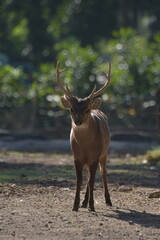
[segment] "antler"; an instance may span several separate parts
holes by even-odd
[[[103,74],[107,80],[107,81],[102,87],[102,88],[97,91],[96,90],[96,84],[94,87],[91,93],[88,97],[88,98],[92,99],[90,98],[94,98],[101,94],[107,89],[111,79],[111,62],[109,62],[109,68],[108,73],[103,72]]]
[[[60,78],[60,74],[66,70],[66,68],[61,70],[59,70],[59,62],[58,60],[56,67],[56,77],[59,87],[64,94],[69,98],[73,97],[73,96],[70,90],[67,85],[66,83],[66,87],[64,87]]]

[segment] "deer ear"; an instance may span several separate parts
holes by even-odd
[[[100,99],[102,98],[96,98],[92,101],[91,106],[92,109],[97,109],[100,105],[102,100]]]
[[[69,107],[70,109],[71,105],[70,101],[65,98],[66,97],[61,97],[60,99],[63,106],[68,109]]]

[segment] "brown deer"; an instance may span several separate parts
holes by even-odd
[[[75,199],[72,211],[78,211],[80,203],[80,193],[82,182],[82,175],[83,167],[87,168],[88,178],[86,190],[84,201],[82,203],[82,207],[87,208],[89,202],[89,211],[95,211],[94,205],[93,192],[96,171],[99,164],[104,186],[105,194],[105,200],[107,205],[112,206],[109,193],[108,191],[106,175],[106,160],[108,153],[108,149],[110,137],[108,122],[106,117],[103,112],[97,109],[101,103],[101,98],[96,98],[106,90],[110,82],[111,76],[111,65],[109,62],[109,69],[108,74],[104,73],[103,74],[107,80],[105,84],[96,92],[96,85],[89,96],[84,98],[79,98],[73,95],[66,84],[65,88],[60,78],[60,74],[67,69],[59,70],[59,62],[57,62],[56,71],[56,75],[58,83],[60,90],[65,94],[61,99],[62,105],[66,108],[70,110],[72,125],[70,136],[70,141],[71,147],[74,157],[74,162],[76,171],[77,179],[76,192]]]

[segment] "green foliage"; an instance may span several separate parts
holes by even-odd
[[[154,1],[154,4],[149,1],[144,1],[137,3],[137,1],[130,1],[126,4],[118,0],[102,0],[100,5],[97,0],[89,0],[83,1],[77,0],[59,1],[53,0],[39,1],[1,0],[0,7],[0,108],[3,118],[3,126],[7,126],[6,115],[4,116],[4,109],[10,119],[9,115],[14,108],[30,109],[30,114],[35,121],[34,126],[41,125],[37,119],[63,115],[62,111],[58,110],[59,100],[57,96],[57,85],[55,77],[55,62],[60,59],[61,68],[66,67],[67,71],[61,75],[65,83],[67,83],[75,95],[82,97],[88,95],[95,84],[99,87],[106,81],[101,75],[101,71],[107,71],[107,63],[110,59],[112,63],[112,81],[110,86],[103,96],[103,103],[102,108],[107,109],[113,124],[117,124],[116,119],[128,127],[133,127],[136,119],[139,125],[143,125],[143,121],[147,122],[145,118],[141,119],[138,114],[149,112],[150,108],[155,106],[155,97],[157,89],[160,87],[160,59],[159,55],[160,49],[160,34],[154,30],[159,29],[160,23],[159,13],[160,5],[160,1]],[[33,69],[26,69],[25,65],[31,65]],[[47,126],[54,123],[47,120]],[[138,34],[143,29],[143,35]],[[145,36],[150,36],[150,40]],[[147,18],[147,24],[144,23]],[[150,28],[151,24],[154,28]]]
[[[101,4],[96,0],[87,0],[83,1],[79,0],[46,0],[32,1],[28,0],[24,1],[16,0],[1,0],[0,5],[0,51],[8,56],[13,61],[31,61],[37,68],[44,62],[51,62],[56,58],[55,54],[54,46],[56,42],[60,42],[71,36],[77,39],[84,46],[91,44],[93,46],[102,39],[106,39],[108,40],[112,38],[112,32],[119,29],[131,27],[138,31],[147,29],[147,36],[152,36],[159,29],[160,23],[159,15],[160,3],[159,1],[150,2],[149,0],[137,2],[138,1],[131,0],[127,2],[118,0],[101,0]]]
[[[112,64],[112,84],[108,90],[110,107],[117,112],[118,117],[123,121],[125,125],[133,126],[136,115],[140,112],[144,112],[148,108],[152,107],[156,104],[154,100],[152,101],[153,98],[156,93],[156,89],[160,86],[160,81],[157,74],[160,74],[160,60],[158,56],[159,49],[159,45],[157,40],[153,43],[151,43],[143,36],[138,35],[134,30],[130,29],[120,29],[119,31],[113,33],[114,38],[109,41],[103,41],[98,44],[99,54],[103,60],[108,55],[110,56]],[[157,35],[155,39],[159,39]]]
[[[158,32],[155,36],[155,40],[151,43],[143,36],[139,36],[133,29],[121,29],[113,34],[113,39],[107,41],[103,40],[97,44],[96,49],[90,46],[82,47],[78,41],[73,38],[66,39],[56,44],[54,48],[57,53],[57,58],[60,62],[60,69],[67,68],[62,75],[63,82],[67,83],[74,95],[81,97],[89,95],[91,90],[95,84],[99,87],[105,82],[105,78],[101,75],[102,71],[107,72],[107,63],[110,59],[112,63],[112,80],[110,86],[104,94],[102,107],[106,112],[106,108],[109,115],[112,119],[112,125],[117,124],[118,121],[125,126],[130,127],[134,126],[136,120],[138,125],[143,125],[144,119],[139,119],[139,112],[143,113],[156,105],[154,98],[156,91],[160,86],[160,82],[159,78],[160,72],[159,44],[160,40]],[[29,103],[32,110],[30,114],[36,119],[41,115],[49,117],[58,116],[64,114],[58,107],[59,103],[58,90],[55,75],[55,64],[51,63],[42,63],[36,71],[27,71],[21,67],[14,67],[5,64],[0,67],[0,81],[1,87],[0,91],[1,95],[0,107],[25,106]]]
[[[60,43],[56,44],[55,48],[58,52],[57,59],[59,59],[61,63],[62,63],[61,68],[66,67],[67,69],[64,74],[64,81],[68,84],[70,88],[74,90],[74,94],[80,96],[85,96],[90,93],[92,87],[93,87],[95,79],[95,75],[94,70],[98,56],[97,52],[90,46],[83,48],[80,46],[79,42],[73,39],[68,39]]]
[[[52,94],[55,93],[55,78],[54,80],[55,73],[55,69],[53,64],[42,64],[39,71],[35,72],[29,74],[25,72],[22,67],[14,67],[8,64],[7,65],[1,66],[0,69],[0,83],[1,87],[0,91],[1,95],[1,103],[0,101],[1,106],[5,106],[9,105],[11,106],[22,105],[28,101],[33,99],[36,97],[45,98],[48,94]]]
[[[8,64],[0,67],[0,83],[1,87],[0,92],[0,106],[12,106],[22,104],[24,104],[25,100],[25,94],[27,90],[27,88],[24,83],[25,81],[25,75],[23,71],[20,67],[15,68]]]
[[[121,29],[120,31],[114,32],[114,36],[116,36],[116,38],[107,42],[105,41],[99,43],[100,55],[102,58],[109,54],[112,60],[113,64],[113,74],[114,72],[113,78],[115,91],[120,91],[125,93],[127,88],[129,94],[132,93],[138,95],[141,93],[147,94],[150,90],[149,86],[150,87],[155,88],[154,70],[153,72],[152,69],[155,64],[154,59],[158,46],[158,44],[154,43],[154,50],[152,44],[143,36],[139,36],[136,32],[129,29]]]

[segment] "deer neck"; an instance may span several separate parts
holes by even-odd
[[[91,115],[86,122],[79,126],[76,126],[74,122],[72,120],[72,126],[71,135],[75,137],[74,138],[80,143],[83,144],[85,144],[94,137],[93,133],[94,131],[92,130],[96,128],[94,120]]]

